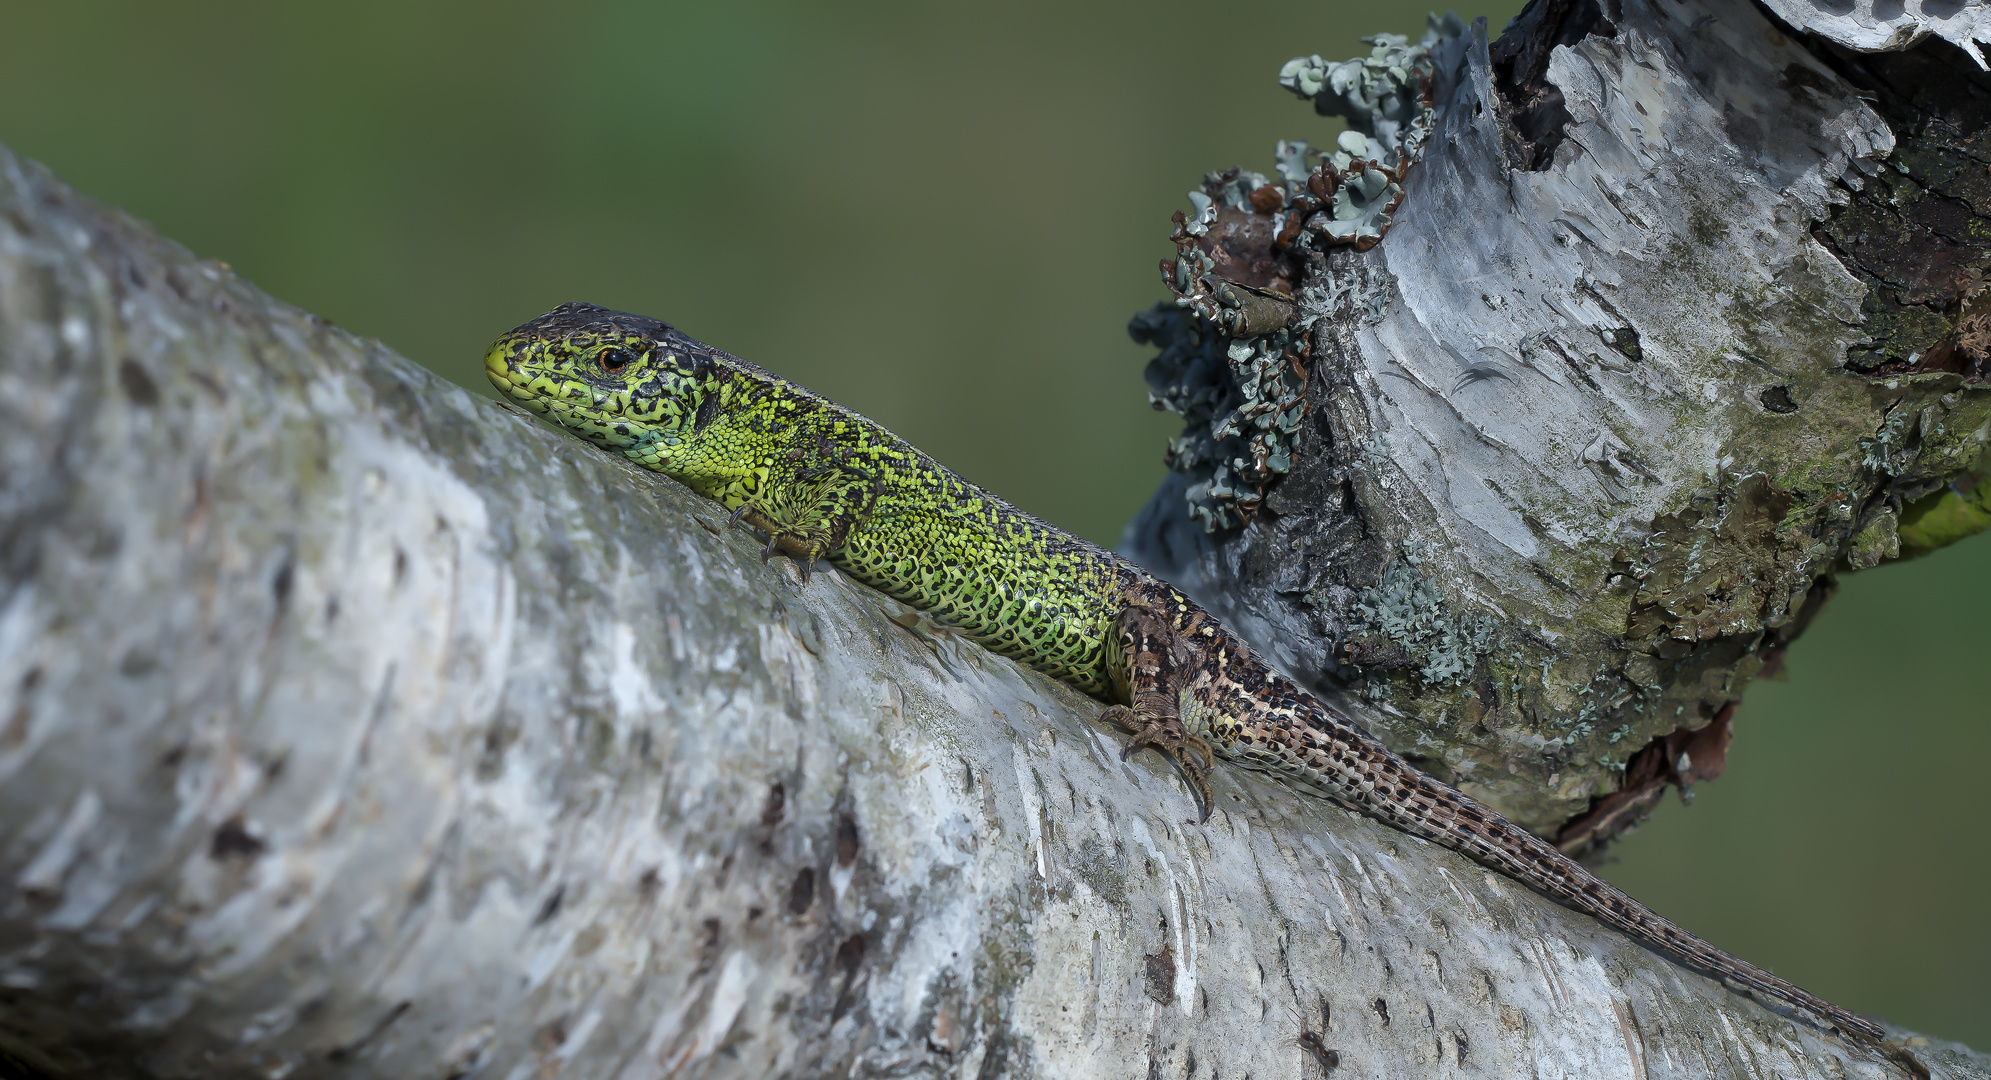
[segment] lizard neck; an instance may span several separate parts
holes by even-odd
[[[672,428],[659,431],[652,442],[625,450],[625,456],[681,481],[698,493],[732,508],[763,501],[781,485],[774,466],[793,448],[801,417],[815,402],[781,391],[770,379],[725,366],[679,403],[683,422]]]

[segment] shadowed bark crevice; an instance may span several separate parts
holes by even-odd
[[[1532,0],[1489,48],[1501,115],[1508,126],[1507,154],[1514,167],[1530,171],[1548,170],[1571,118],[1564,106],[1561,89],[1548,79],[1549,60],[1555,47],[1573,45],[1590,35],[1615,36],[1617,30],[1605,16],[1598,0]]]
[[[1897,147],[1886,167],[1849,174],[1850,199],[1812,232],[1869,289],[1862,306],[1870,339],[1849,353],[1848,365],[1875,377],[1950,372],[1976,384],[1991,380],[1991,298],[1985,297],[1985,280],[1991,266],[1981,239],[1991,227],[1991,77],[1945,42],[1933,40],[1906,52],[1874,55],[1823,46],[1819,53],[1842,77],[1865,92],[1896,134]]]

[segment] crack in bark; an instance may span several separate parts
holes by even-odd
[[[1597,0],[1532,0],[1490,47],[1495,87],[1500,99],[1497,108],[1504,123],[1509,160],[1518,168],[1539,172],[1549,168],[1571,120],[1560,89],[1546,79],[1550,58],[1557,45],[1573,45],[1588,36],[1616,37],[1616,27],[1605,17]]]

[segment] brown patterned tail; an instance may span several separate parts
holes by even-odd
[[[1885,1034],[1879,1026],[1717,948],[1667,920],[1564,855],[1560,850],[1455,790],[1402,763],[1419,797],[1396,801],[1417,804],[1415,811],[1391,806],[1380,814],[1393,825],[1457,850],[1476,861],[1535,888],[1548,897],[1735,987],[1803,1010],[1842,1033],[1879,1045]]]

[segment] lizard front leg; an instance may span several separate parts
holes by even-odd
[[[834,556],[841,550],[852,531],[862,525],[876,505],[881,485],[869,471],[845,461],[799,468],[784,482],[760,493],[760,497],[737,506],[729,524],[743,521],[768,536],[763,562],[779,551],[788,555],[799,564],[805,584],[817,560]]]
[[[873,463],[821,428],[800,424],[786,433],[786,446],[738,470],[739,476],[719,498],[734,508],[729,525],[744,521],[767,536],[767,548],[760,554],[763,563],[780,551],[801,566],[804,585],[819,558],[834,558],[854,531],[870,518],[884,486]]]
[[[1112,705],[1100,717],[1135,733],[1122,755],[1123,761],[1144,746],[1153,746],[1175,762],[1198,796],[1200,821],[1208,819],[1212,794],[1206,777],[1216,758],[1208,743],[1186,728],[1178,707],[1194,651],[1165,617],[1144,605],[1131,605],[1121,610],[1109,635],[1108,664],[1113,684],[1130,703]]]

